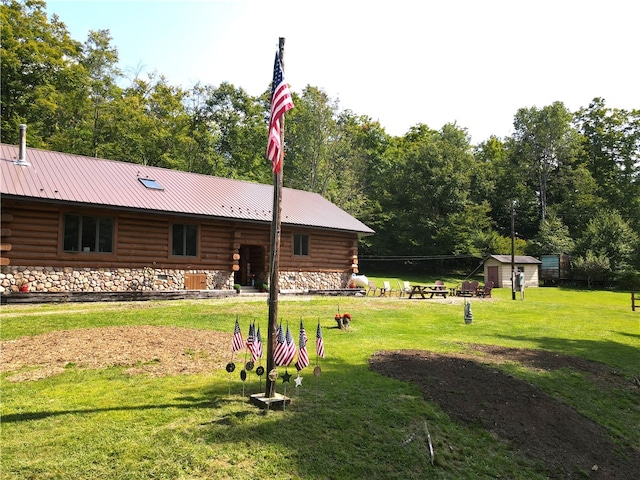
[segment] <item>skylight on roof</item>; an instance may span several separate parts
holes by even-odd
[[[160,190],[164,190],[164,189],[156,180],[148,178],[144,178],[138,177],[138,179],[146,188],[151,189]]]

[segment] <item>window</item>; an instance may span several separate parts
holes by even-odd
[[[109,253],[113,253],[113,239],[114,223],[113,219],[109,217],[85,216],[68,214],[64,216],[64,231],[63,250],[71,252],[88,252]]]
[[[301,256],[309,256],[309,249],[308,245],[309,243],[309,239],[308,235],[295,234],[294,239],[293,254]]]
[[[197,256],[197,225],[174,224],[172,231],[172,255],[181,256]]]
[[[153,179],[147,178],[143,178],[139,177],[138,179],[145,187],[149,189],[160,190],[164,190],[164,189],[160,183]]]

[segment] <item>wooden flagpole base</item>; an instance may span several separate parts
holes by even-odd
[[[250,396],[250,402],[254,405],[260,408],[265,409],[284,409],[285,406],[290,404],[291,399],[281,394],[275,393],[273,397],[266,397],[264,393],[258,393]]]

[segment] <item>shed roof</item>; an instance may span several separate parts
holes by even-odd
[[[523,256],[516,255],[514,258],[514,263],[519,264],[541,264],[542,262],[534,257],[530,256]],[[511,255],[491,255],[485,258],[485,263],[489,259],[494,259],[501,263],[511,263]]]
[[[30,148],[25,149],[27,165],[18,165],[19,147],[0,143],[0,194],[12,197],[25,197],[46,201],[62,202],[181,215],[193,215],[256,222],[272,222],[273,186],[249,182],[142,165]],[[281,224],[345,231],[366,235],[375,233],[369,227],[318,194],[289,188],[283,188]],[[149,188],[142,183],[141,179],[155,180],[162,189]]]

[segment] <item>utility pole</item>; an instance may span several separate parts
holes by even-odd
[[[511,280],[512,296],[512,300],[516,300],[515,279],[515,200],[511,200]]]

